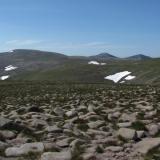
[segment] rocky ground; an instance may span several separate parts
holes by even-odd
[[[94,85],[60,85],[35,83],[14,83],[16,84],[10,83],[6,84],[0,84],[0,160],[145,160],[160,160],[160,87],[156,86],[116,86]]]

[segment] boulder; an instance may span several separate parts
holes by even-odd
[[[2,128],[6,125],[12,121],[8,119],[1,116],[0,117],[0,128]]]
[[[54,110],[54,113],[59,116],[63,116],[64,114],[64,113],[63,109],[62,109],[58,107],[57,106]]]
[[[151,136],[155,136],[159,131],[159,126],[155,124],[151,124],[147,126],[147,128],[149,132],[149,133]]]
[[[125,122],[135,122],[136,120],[136,114],[135,113],[131,114],[129,114],[123,113],[119,119],[120,121]]]
[[[57,152],[61,150],[61,148],[56,145],[56,144],[52,142],[53,143],[49,142],[45,142],[44,144],[43,142],[45,151],[57,151]]]
[[[72,110],[65,113],[67,117],[74,117],[77,113],[73,108]]]
[[[71,160],[72,156],[71,157],[71,152],[69,151],[65,151],[61,152],[46,152],[42,154],[41,159],[42,160]]]
[[[117,135],[125,139],[126,140],[133,140],[137,138],[137,135],[135,130],[134,129],[124,128],[120,128],[118,131]]]
[[[145,155],[151,150],[159,146],[160,146],[160,138],[146,138],[136,144],[134,145],[135,151],[144,155]]]
[[[45,120],[37,119],[33,119],[31,123],[30,124],[31,127],[40,129],[48,125],[46,121]]]
[[[65,139],[59,140],[55,143],[60,147],[68,147],[69,145],[69,140],[71,139],[67,138]]]
[[[95,106],[91,104],[89,104],[88,109],[89,112],[94,112],[95,108]]]
[[[105,150],[106,151],[119,152],[123,150],[123,147],[117,146],[108,146],[110,147],[106,147]]]
[[[59,128],[55,125],[53,126],[47,126],[45,130],[45,131],[49,132],[58,133],[62,133],[64,131],[60,128]]]
[[[5,139],[12,139],[17,135],[13,132],[8,130],[0,130],[0,136],[4,138]]]
[[[5,155],[8,157],[16,157],[26,155],[30,153],[42,153],[44,151],[44,147],[43,143],[39,142],[34,142],[36,143],[27,143],[19,147],[10,147],[5,150]]]
[[[10,146],[6,143],[0,141],[0,152],[4,150],[8,147]]]
[[[95,129],[99,127],[104,125],[104,121],[102,121],[98,120],[98,121],[88,123],[89,128],[94,129]]]
[[[144,131],[136,131],[137,133],[137,138],[141,138],[140,139],[145,137],[146,136],[146,132]]]
[[[131,126],[133,124],[130,122],[126,122],[122,123],[119,123],[116,125],[120,128],[126,128]]]

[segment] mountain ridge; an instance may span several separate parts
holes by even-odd
[[[138,60],[138,59],[140,60],[154,58],[144,54],[137,54],[122,58],[106,52],[104,52],[97,54],[88,56],[72,55],[72,56],[61,53],[49,51],[40,50],[32,49],[15,49],[13,50],[4,52],[0,52],[0,56],[2,54],[16,53],[25,54],[32,53],[32,54],[34,53],[45,54],[43,53],[48,54],[53,54],[58,56],[60,55],[64,57],[79,58],[90,58],[97,59],[95,58],[100,59],[123,59]]]
[[[127,59],[134,60],[145,60],[153,58],[152,57],[142,54],[138,54],[128,57],[127,58]]]
[[[31,81],[35,80],[42,81],[52,81],[56,83],[67,83],[65,82],[74,83],[103,83],[112,84],[112,82],[103,78],[107,77],[105,76],[113,75],[117,73],[127,71],[133,73],[132,75],[137,78],[126,82],[128,83],[139,84],[153,84],[160,83],[160,58],[154,58],[142,60],[135,60],[119,58],[117,57],[112,59],[110,53],[108,59],[108,53],[100,54],[100,57],[107,56],[104,58],[96,58],[80,56],[69,56],[61,54],[54,52],[49,52],[33,50],[13,50],[13,51],[0,54],[0,77],[7,76],[9,75],[9,78],[6,80]],[[14,70],[10,70],[10,68],[15,68]]]

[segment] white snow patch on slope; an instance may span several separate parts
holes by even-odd
[[[106,65],[106,63],[100,63],[100,65]]]
[[[137,77],[135,76],[129,75],[124,79],[127,80],[131,80]]]
[[[99,65],[106,65],[106,63],[100,63],[96,61],[92,61],[88,62],[88,64]]]
[[[8,65],[10,66],[5,67],[5,71],[9,71],[17,69],[18,68],[12,65]]]
[[[122,84],[126,82],[124,81],[119,82]]]
[[[113,75],[106,76],[104,79],[111,80],[115,82],[115,83],[119,82],[122,78],[132,73],[128,71],[122,71],[124,72],[120,72]]]
[[[91,61],[87,63],[90,64],[99,65],[99,62],[95,61]]]
[[[2,76],[1,75],[0,80],[5,80],[9,78],[11,76],[7,75],[6,76]]]

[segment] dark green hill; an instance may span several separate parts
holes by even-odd
[[[88,64],[88,62],[96,58],[88,57],[69,57],[65,55],[57,53],[52,52],[48,52],[33,50],[15,50],[12,52],[8,52],[0,54],[0,76],[6,75],[10,75],[10,78],[7,80],[21,80],[25,81],[26,80],[49,81],[61,83],[69,82],[72,83],[107,83],[111,84],[114,82],[107,80],[103,78],[109,75],[112,75],[118,72],[127,71],[132,72],[132,75],[136,76],[136,78],[132,80],[125,82],[129,83],[146,84],[144,83],[153,84],[160,83],[160,59],[151,58],[143,60],[117,59],[119,58],[111,59],[106,59],[104,58],[100,59],[96,59],[100,63],[105,61],[106,65],[98,65]],[[3,68],[9,65],[13,65],[19,68],[15,70],[6,72]]]
[[[151,57],[141,54],[136,54],[138,55],[131,56],[126,59],[133,60],[146,60],[151,59]]]

